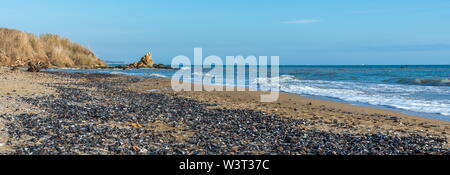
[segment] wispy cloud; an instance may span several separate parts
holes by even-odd
[[[298,19],[300,20],[285,21],[281,23],[288,24],[303,24],[316,23],[321,22],[320,20],[312,19]]]

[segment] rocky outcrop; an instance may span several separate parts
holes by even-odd
[[[153,68],[154,66],[154,61],[152,57],[154,55],[150,52],[148,53],[144,56],[143,56],[139,62],[136,62],[128,66],[128,68]]]
[[[48,67],[71,68],[95,68],[105,66],[107,64],[97,57],[95,55],[91,50],[79,44],[70,41],[69,39],[58,36],[59,35],[46,34],[39,36],[17,30],[4,28],[0,28],[0,66],[29,66],[28,63],[33,64],[48,65]]]
[[[155,63],[154,68],[159,69],[173,69],[171,66],[162,64],[156,64]]]
[[[140,61],[136,62],[132,63],[134,64],[125,65],[109,66],[101,67],[99,68],[110,69],[124,69],[122,70],[131,69],[150,68],[159,69],[173,69],[171,66],[162,64],[155,64],[155,62],[153,58],[153,54],[150,52],[147,53],[147,54],[140,59]]]

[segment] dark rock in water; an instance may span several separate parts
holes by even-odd
[[[161,64],[156,64],[155,63],[154,68],[161,69],[174,69],[172,67],[167,65]]]

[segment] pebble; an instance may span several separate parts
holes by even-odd
[[[442,148],[447,138],[433,137],[411,133],[408,137],[389,134],[367,134],[335,133],[303,128],[298,125],[311,126],[321,121],[316,119],[300,119],[284,118],[277,115],[269,114],[254,110],[236,109],[210,109],[208,104],[204,104],[191,99],[181,98],[159,93],[140,93],[119,88],[127,83],[139,81],[139,79],[107,79],[115,75],[94,74],[86,74],[52,73],[59,76],[78,78],[84,77],[87,81],[69,85],[61,84],[51,84],[60,94],[42,97],[34,97],[22,98],[23,101],[45,110],[45,113],[33,114],[24,114],[7,116],[13,119],[8,126],[9,135],[15,143],[11,143],[16,154],[45,155],[85,154],[96,155],[216,155],[229,154],[246,155],[250,154],[275,155],[356,155],[443,154],[450,155],[450,150]],[[163,128],[147,127],[156,122],[164,124]],[[26,137],[31,139],[22,139]]]

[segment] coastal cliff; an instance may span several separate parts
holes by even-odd
[[[106,66],[106,63],[100,59],[89,49],[77,43],[75,43],[66,38],[51,34],[46,34],[39,36],[13,29],[0,28],[0,66],[26,66],[31,62],[46,67],[71,68],[93,68]]]

